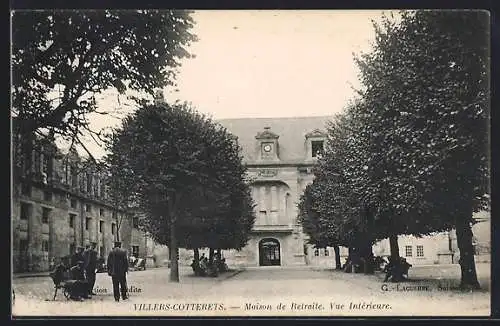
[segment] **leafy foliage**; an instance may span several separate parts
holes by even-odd
[[[82,10],[76,11],[45,10],[41,11],[15,11],[12,17],[12,99],[13,113],[18,121],[17,133],[28,134],[41,129],[49,129],[53,134],[71,137],[77,136],[82,128],[88,128],[87,114],[96,111],[95,94],[110,88],[115,88],[121,93],[128,89],[152,93],[154,89],[173,84],[176,70],[180,59],[190,56],[184,48],[197,38],[188,32],[194,24],[189,12],[173,10],[164,11],[152,10],[123,11],[115,10]]]
[[[378,239],[400,234],[425,235],[455,227],[461,256],[462,282],[473,286],[477,284],[471,241],[472,212],[489,208],[488,123],[489,110],[488,69],[488,20],[485,13],[480,11],[417,11],[403,12],[400,24],[386,17],[380,25],[375,24],[376,38],[372,51],[356,57],[363,89],[358,91],[359,96],[332,125],[329,131],[328,148],[316,171],[316,179],[306,192],[301,203],[301,213],[306,232],[316,241],[338,241],[349,244],[360,238]]]
[[[246,243],[255,218],[253,212],[249,188],[244,179],[246,170],[242,163],[241,149],[225,128],[184,104],[172,106],[167,105],[145,106],[125,119],[122,127],[116,130],[110,142],[110,154],[107,160],[115,180],[122,180],[115,190],[116,196],[131,196],[146,216],[144,227],[160,244],[171,245],[170,232],[173,222],[178,233],[177,241],[180,246],[187,248],[209,247],[222,249],[243,247]]]

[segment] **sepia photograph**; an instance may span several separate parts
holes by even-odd
[[[480,10],[67,10],[11,10],[11,111],[11,317],[202,317],[491,316],[490,115],[490,12]]]

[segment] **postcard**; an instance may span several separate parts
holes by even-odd
[[[12,40],[12,218],[12,318],[24,316],[277,316],[281,317],[410,316],[490,316],[491,256],[489,197],[489,13],[478,10],[385,10],[133,10],[15,10],[11,12]]]

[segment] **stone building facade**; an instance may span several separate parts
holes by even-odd
[[[307,244],[306,237],[297,221],[298,212],[297,203],[306,186],[313,181],[312,167],[323,150],[323,146],[326,139],[326,123],[332,117],[304,117],[302,118],[272,118],[223,120],[218,121],[235,135],[243,150],[244,162],[248,169],[248,176],[251,181],[252,196],[256,205],[255,210],[256,220],[249,243],[240,251],[233,250],[225,252],[226,259],[236,265],[255,266],[285,266],[306,264],[314,248]]]
[[[231,250],[224,253],[227,261],[234,265],[247,266],[286,265],[315,265],[334,266],[335,256],[333,248],[316,248],[307,243],[307,238],[297,221],[298,212],[297,203],[306,186],[313,181],[312,167],[323,148],[326,137],[327,122],[333,117],[325,116],[313,117],[281,118],[257,118],[220,120],[219,122],[235,135],[243,150],[244,162],[248,168],[255,208],[256,220],[248,245],[240,251]],[[398,240],[400,249],[400,255],[413,264],[426,264],[457,263],[459,256],[454,230],[420,238],[409,236],[400,236]],[[473,228],[478,256],[477,260],[488,260],[490,244],[489,239],[489,213],[482,212],[477,214],[478,223]],[[374,244],[373,251],[375,255],[388,256],[390,252],[388,239]],[[340,247],[341,263],[347,258],[348,249]],[[189,262],[192,256],[187,251],[183,262]]]
[[[75,151],[64,154],[50,141],[36,140],[31,155],[22,155],[17,145],[13,143],[14,155],[13,159],[12,210],[11,222],[12,232],[12,264],[14,273],[45,271],[49,270],[54,259],[74,253],[76,246],[83,246],[96,241],[99,254],[105,258],[113,246],[115,239],[123,242],[122,246],[129,251],[130,255],[145,255],[144,233],[138,229],[138,220],[130,214],[115,208],[110,202],[104,180],[106,176],[91,165],[87,165]]]

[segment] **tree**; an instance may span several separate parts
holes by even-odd
[[[169,246],[171,261],[171,281],[178,282],[177,252],[179,247],[197,248],[203,246],[214,248],[239,248],[245,245],[254,220],[248,185],[244,182],[245,172],[239,147],[227,130],[185,104],[171,105],[165,104],[144,106],[125,119],[122,127],[115,130],[109,144],[110,154],[107,161],[112,170],[122,169],[120,178],[125,178],[123,193],[132,192],[140,210],[145,213],[144,227],[156,241]]]
[[[314,170],[315,180],[306,189],[299,204],[299,217],[305,232],[310,236],[310,243],[320,246],[329,245],[336,246],[341,245],[349,248],[350,255],[348,259],[358,265],[371,266],[362,262],[367,262],[371,260],[371,247],[374,241],[375,232],[372,225],[368,222],[366,202],[368,201],[360,190],[367,187],[363,175],[365,161],[360,154],[363,142],[359,142],[359,135],[354,128],[360,124],[349,117],[351,112],[347,111],[330,123],[325,153],[318,163]],[[370,273],[369,268],[364,271]],[[336,261],[337,267],[341,264]]]
[[[44,131],[77,141],[81,144],[79,137],[84,131],[90,132],[92,136],[101,136],[89,129],[88,114],[93,112],[104,113],[97,110],[95,95],[113,87],[123,94],[128,89],[145,92],[151,94],[155,89],[174,84],[176,69],[180,64],[179,59],[191,56],[185,49],[196,37],[188,32],[194,23],[189,12],[176,10],[142,10],[132,11],[104,10],[100,11],[92,10],[65,11],[61,10],[45,10],[41,11],[14,11],[12,18],[12,114],[15,118],[14,135],[21,135],[29,148],[34,133]]]
[[[378,180],[380,202],[385,204],[379,209],[387,216],[393,216],[387,224],[399,234],[426,234],[455,227],[461,256],[460,262],[462,273],[461,286],[479,288],[472,249],[472,212],[485,207],[485,196],[488,192],[488,77],[488,21],[486,13],[479,11],[418,11],[403,13],[401,23],[397,24],[386,18],[380,26],[376,26],[376,40],[373,51],[358,58],[361,80],[365,88],[360,92],[364,105],[360,115],[372,135],[371,143],[386,148],[382,151],[369,150],[374,154],[374,164],[368,166]]]

